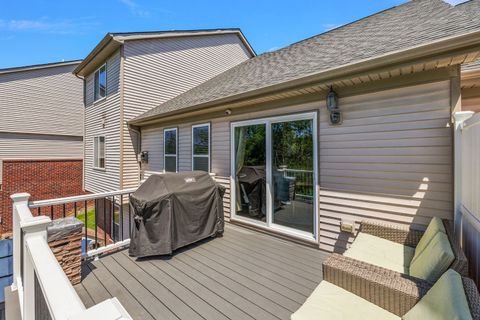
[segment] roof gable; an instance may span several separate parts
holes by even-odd
[[[85,76],[93,70],[118,49],[125,41],[154,39],[199,36],[206,36],[228,34],[236,34],[241,40],[247,50],[251,53],[252,57],[257,55],[239,28],[230,28],[228,29],[213,29],[191,30],[177,30],[163,31],[141,32],[130,32],[108,33],[97,45],[74,71],[75,74],[81,76]]]

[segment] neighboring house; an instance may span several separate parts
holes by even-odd
[[[81,61],[72,61],[5,69],[0,69],[0,209],[2,227],[1,233],[9,232],[12,228],[10,195],[17,192],[29,192],[35,200],[68,196],[82,193],[83,123],[82,81],[71,73]]]
[[[469,111],[480,112],[480,60],[476,62],[462,66],[462,76],[461,74],[462,82],[462,110]]]
[[[476,0],[453,6],[439,0],[415,0],[294,44],[282,49],[255,57],[128,121],[130,126],[141,127],[141,145],[139,151],[148,152],[148,161],[142,163],[142,175],[147,176],[152,172],[206,168],[232,189],[226,198],[226,219],[302,241],[312,243],[327,251],[344,251],[353,238],[350,227],[355,231],[362,219],[378,219],[396,224],[424,226],[435,216],[453,220],[454,205],[453,184],[452,113],[461,110],[461,89],[460,66],[473,62],[480,57],[480,1]],[[125,165],[119,170],[127,176],[129,168]],[[105,179],[101,172],[95,172],[96,179]],[[326,105],[326,95],[330,95],[329,111]],[[125,183],[116,186],[123,187],[134,185]],[[338,95],[338,102],[332,90]]]
[[[85,95],[85,158],[84,176],[85,190],[89,192],[102,192],[138,186],[140,180],[139,153],[139,132],[136,128],[127,126],[127,121],[237,65],[256,55],[239,29],[221,29],[217,30],[178,31],[135,33],[109,33],[104,38],[75,70],[74,74],[84,79]]]

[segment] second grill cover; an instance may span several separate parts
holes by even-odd
[[[157,255],[170,254],[174,250],[200,240],[223,232],[224,225],[223,198],[225,188],[214,181],[207,172],[200,171],[193,172],[171,173],[150,176],[130,197],[130,201],[135,213],[133,230],[129,250],[130,255],[136,257],[143,257]]]

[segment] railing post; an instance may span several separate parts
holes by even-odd
[[[44,216],[40,216],[31,219],[21,225],[24,240],[23,241],[23,251],[24,255],[23,268],[23,286],[24,292],[23,315],[23,319],[28,320],[35,320],[35,268],[26,241],[32,237],[37,237],[37,241],[41,237],[46,243],[47,239],[47,228],[51,220],[49,217]]]
[[[464,124],[464,122],[473,116],[474,112],[468,111],[463,112],[455,112],[454,117],[455,121],[454,126],[454,222],[455,232],[459,240],[462,239],[461,234],[461,214],[462,192],[462,131]]]
[[[11,287],[12,291],[16,291],[18,288],[19,280],[21,284],[21,272],[22,240],[21,235],[20,218],[17,211],[17,205],[24,204],[28,204],[30,194],[26,193],[18,193],[11,195],[12,202],[12,214],[13,224],[12,228],[13,234],[13,282]]]

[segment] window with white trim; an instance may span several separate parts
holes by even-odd
[[[177,128],[164,129],[164,171],[169,172],[177,172],[177,151],[178,147],[177,136]]]
[[[205,124],[196,125],[192,126],[192,170],[199,170],[209,172],[210,170],[210,124]]]
[[[102,66],[95,72],[94,77],[94,101],[96,101],[105,97],[106,97],[107,85],[107,77],[106,64]]]
[[[93,164],[94,168],[105,169],[105,137],[103,136],[96,136],[98,137],[94,137],[94,160]]]

